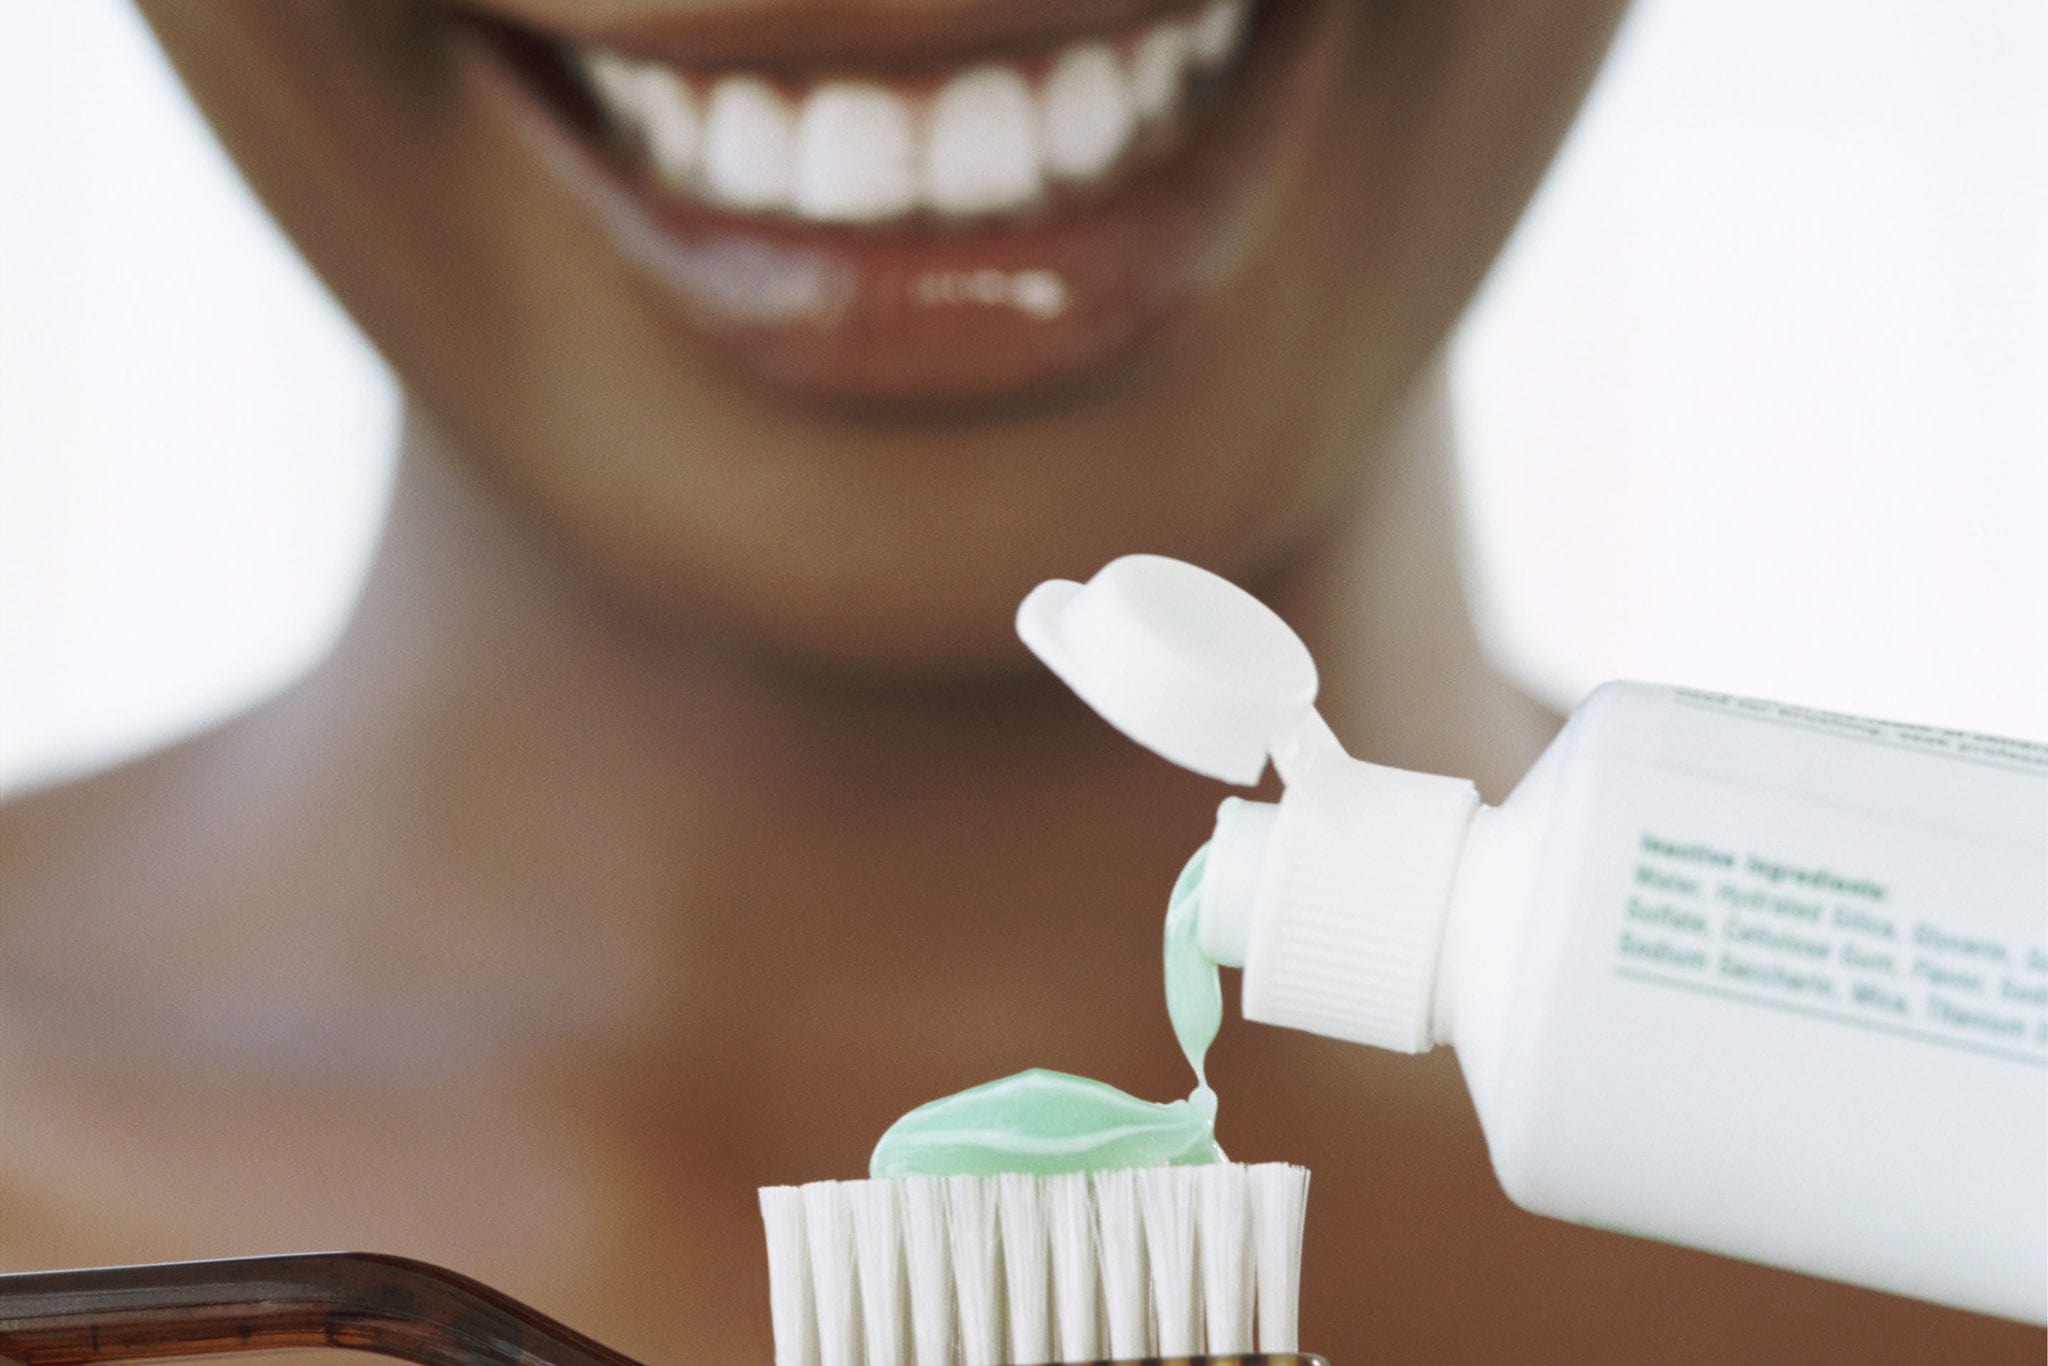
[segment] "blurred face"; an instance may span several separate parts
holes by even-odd
[[[1127,550],[1163,551],[1254,581],[1342,522],[1365,487],[1378,435],[1435,352],[1533,186],[1603,49],[1619,0],[649,0],[144,0],[144,11],[256,189],[391,361],[426,418],[519,515],[652,617],[707,625],[753,649],[830,667],[922,676],[981,673],[1013,662],[1013,604],[1039,578],[1083,575]]]

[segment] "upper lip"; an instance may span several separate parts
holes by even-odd
[[[730,0],[686,5],[633,3],[629,0],[587,5],[583,14],[561,14],[549,0],[491,0],[476,10],[568,43],[609,48],[683,66],[812,66],[829,63],[906,65],[962,59],[1000,49],[1037,46],[1088,33],[1120,28],[1156,15],[1189,8],[1189,0],[877,0],[855,5],[818,0]]]

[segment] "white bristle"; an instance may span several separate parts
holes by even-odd
[[[997,1229],[999,1200],[997,1182],[970,1176],[945,1177],[946,1219],[957,1310],[958,1356],[964,1366],[1003,1366],[1005,1359],[1000,1257]]]
[[[1139,1211],[1138,1173],[1129,1169],[1093,1173],[1091,1187],[1095,1198],[1098,1230],[1097,1261],[1104,1302],[1108,1356],[1122,1360],[1153,1355],[1151,1336],[1152,1317],[1142,1223]]]
[[[911,1319],[914,1366],[950,1366],[954,1359],[955,1321],[951,1251],[946,1227],[944,1182],[941,1178],[915,1177],[900,1181],[901,1188],[906,1268]]]
[[[816,1182],[801,1187],[802,1209],[810,1267],[810,1278],[818,1335],[818,1360],[821,1366],[859,1366],[864,1352],[858,1301],[859,1274],[849,1202],[842,1183]]]
[[[1296,1350],[1300,1251],[1307,1172],[1271,1164],[1109,1171],[1084,1175],[912,1178],[763,1189],[760,1196],[771,1261],[771,1305],[779,1366],[968,1366],[1208,1354],[1213,1357]]]
[[[1046,1177],[1043,1185],[1052,1255],[1052,1276],[1057,1353],[1060,1362],[1092,1362],[1105,1357],[1097,1266],[1097,1230],[1087,1174],[1077,1173]]]
[[[1006,1174],[996,1177],[1008,1346],[1006,1361],[1016,1363],[1053,1362],[1051,1309],[1050,1248],[1041,1179],[1027,1174]]]
[[[1196,1249],[1194,1168],[1178,1167],[1143,1172],[1137,1186],[1145,1237],[1150,1287],[1153,1299],[1154,1351],[1147,1354],[1174,1357],[1197,1355],[1202,1351],[1202,1316],[1196,1272]]]
[[[901,1182],[866,1181],[841,1183],[850,1208],[860,1288],[861,1316],[867,1362],[902,1362],[907,1360],[906,1339],[909,1324],[904,1279],[905,1251],[900,1218]]]
[[[1298,1351],[1298,1316],[1300,1259],[1308,1174],[1304,1168],[1266,1163],[1251,1169],[1251,1194],[1258,1329],[1258,1349],[1262,1354]]]
[[[799,1187],[770,1187],[759,1192],[770,1263],[770,1310],[778,1366],[818,1366],[818,1321],[813,1307],[810,1283],[810,1260],[805,1229],[803,1198]]]
[[[1252,1235],[1246,1174],[1243,1168],[1217,1165],[1195,1168],[1198,1207],[1196,1221],[1198,1240],[1197,1259],[1205,1324],[1205,1351],[1211,1356],[1248,1354],[1253,1350],[1254,1284],[1250,1276]]]

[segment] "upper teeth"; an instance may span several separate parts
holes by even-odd
[[[925,210],[951,218],[1015,211],[1037,204],[1052,184],[1083,184],[1104,179],[1123,164],[1145,130],[1175,130],[1182,120],[1191,78],[1225,68],[1243,48],[1250,0],[1208,0],[1197,9],[1169,16],[1119,38],[1081,40],[1056,53],[1035,81],[1010,63],[983,62],[914,93],[877,79],[820,79],[792,97],[761,74],[731,73],[703,81],[669,67],[598,49],[581,54],[596,100],[639,151],[653,180],[673,191],[743,211],[774,211],[817,222],[879,223]]]

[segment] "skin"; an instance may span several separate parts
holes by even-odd
[[[428,1258],[484,1279],[645,1360],[767,1359],[767,1317],[756,1186],[861,1174],[872,1138],[918,1101],[1030,1065],[1058,1066],[1164,1098],[1188,1085],[1155,986],[1160,909],[1220,793],[1113,736],[1023,659],[1008,622],[1023,589],[1140,547],[1189,557],[1261,588],[1317,650],[1327,715],[1359,754],[1471,777],[1497,802],[1556,725],[1489,670],[1463,606],[1440,348],[1543,168],[1606,44],[1617,6],[1561,0],[1363,6],[1347,21],[1343,96],[1315,122],[1311,156],[1273,171],[1276,213],[1247,273],[1168,353],[1143,357],[1087,391],[940,420],[834,414],[749,385],[675,330],[526,152],[465,103],[414,0],[158,0],[143,11],[247,178],[401,375],[410,407],[391,522],[356,618],[329,660],[280,696],[218,730],[109,773],[19,799],[0,817],[0,1254],[11,1269],[351,1246]],[[1311,1037],[1227,1025],[1209,1063],[1233,1157],[1301,1161],[1315,1170],[1304,1308],[1306,1344],[1343,1361],[2038,1360],[2039,1332],[1528,1217],[1499,1195],[1452,1057],[1386,1057]],[[913,33],[945,3],[833,10],[847,29]],[[666,4],[742,34],[750,13],[704,1]],[[521,14],[565,22],[598,6],[522,0]]]

